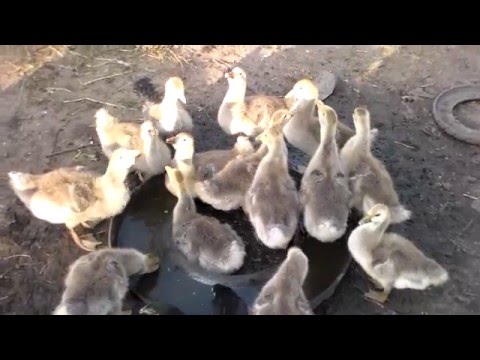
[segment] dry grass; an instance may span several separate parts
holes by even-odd
[[[362,76],[362,80],[365,80],[377,73],[379,69],[385,65],[386,60],[394,55],[399,53],[400,49],[400,45],[380,45],[380,55],[367,67],[366,71],[363,72]]]
[[[137,45],[136,47],[137,51],[139,51],[150,57],[160,61],[161,62],[166,62],[170,61],[177,62],[181,67],[183,73],[184,69],[184,64],[188,64],[187,58],[183,55],[183,51],[182,46],[168,45]]]
[[[139,51],[145,54],[150,57],[163,61],[167,61],[172,59],[173,58],[173,45],[137,45],[136,48]]]
[[[16,45],[14,46],[5,46],[0,49],[0,89],[4,90],[9,87],[14,85],[25,76],[28,76],[41,67],[46,63],[64,55],[67,48],[65,45],[56,46],[50,45],[30,45],[26,46],[22,45]]]

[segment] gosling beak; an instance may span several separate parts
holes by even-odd
[[[359,225],[361,225],[371,222],[371,216],[368,215],[364,217],[359,221]]]
[[[282,125],[284,125],[289,122],[296,113],[296,108],[295,108],[292,110],[288,111],[284,118],[283,117]]]
[[[289,91],[285,96],[286,99],[289,99],[294,97],[294,89],[293,89]]]
[[[184,104],[186,105],[187,104],[185,94],[183,93],[179,95],[178,100],[179,100]]]
[[[261,142],[262,142],[261,139],[262,134],[257,135],[254,139],[254,141],[258,143]]]
[[[302,100],[299,100],[294,97],[292,99],[296,101],[291,105],[289,109],[289,113],[290,117],[292,117],[296,114],[300,107],[301,101]]]
[[[234,77],[234,73],[231,71],[227,71],[225,74],[225,78],[229,79],[227,78],[233,79]]]
[[[168,144],[175,144],[176,142],[176,136],[173,136],[168,138],[164,141]]]

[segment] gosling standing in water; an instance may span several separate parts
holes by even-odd
[[[350,191],[348,187],[348,182],[339,155],[335,136],[337,129],[337,115],[335,111],[321,102],[317,101],[319,120],[321,124],[320,131],[320,143],[308,166],[302,179],[300,197],[304,210],[304,226],[308,233],[319,241],[326,242],[332,242],[340,238],[346,231],[349,212]]]
[[[273,276],[264,286],[254,303],[251,310],[251,315],[314,315],[311,307],[303,291],[303,284],[308,272],[308,259],[304,253],[297,247],[291,247],[288,252],[287,257]]]
[[[381,203],[389,207],[392,223],[399,223],[408,220],[411,216],[411,211],[407,209],[401,204],[390,175],[382,162],[372,154],[371,149],[370,114],[367,109],[359,107],[355,109],[353,117],[356,133],[353,137],[349,139],[341,151],[341,160],[349,177],[351,177],[352,193],[352,198],[351,205],[356,208],[364,214],[375,204]]]
[[[288,153],[282,130],[285,120],[291,115],[285,110],[278,110],[272,118],[270,127],[256,138],[268,147],[268,152],[261,160],[251,185],[245,197],[245,211],[248,215],[258,237],[267,247],[274,249],[286,248],[294,235],[297,227],[301,207],[295,183],[289,174],[288,163]]]
[[[122,304],[128,289],[129,277],[136,274],[144,274],[156,271],[159,266],[159,258],[151,254],[144,254],[134,249],[102,249],[83,256],[78,259],[70,266],[69,271],[65,279],[65,289],[60,303],[52,314],[57,315],[125,315],[131,313],[122,311]]]
[[[188,260],[199,265],[206,270],[218,273],[232,273],[239,269],[243,264],[246,253],[244,242],[232,228],[227,224],[222,223],[215,218],[197,214],[196,207],[194,201],[190,193],[190,189],[193,185],[189,183],[189,179],[184,179],[182,173],[178,170],[167,166],[166,169],[172,188],[178,200],[173,212],[172,238],[175,244]]]

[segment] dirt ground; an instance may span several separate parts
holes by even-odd
[[[432,101],[436,94],[449,86],[475,82],[480,72],[480,46],[198,46],[166,48],[156,52],[144,52],[132,46],[39,46],[19,47],[3,46],[0,50],[0,126],[1,130],[0,241],[0,314],[49,314],[59,301],[67,266],[83,253],[73,244],[64,227],[51,225],[32,217],[6,185],[6,171],[42,172],[63,165],[81,164],[103,172],[106,162],[97,144],[93,114],[103,103],[109,103],[109,110],[123,119],[140,119],[143,99],[133,88],[134,81],[148,76],[162,93],[164,81],[170,76],[179,74],[185,81],[188,107],[194,118],[198,150],[226,147],[232,143],[216,124],[216,113],[227,87],[223,74],[230,65],[241,65],[248,73],[248,91],[284,95],[298,79],[306,76],[313,77],[321,70],[333,71],[339,78],[336,90],[325,102],[336,109],[341,119],[351,125],[351,113],[356,106],[366,105],[372,113],[372,122],[381,131],[374,147],[376,155],[384,160],[394,180],[402,201],[415,213],[411,221],[391,228],[417,242],[424,251],[446,267],[452,279],[443,287],[422,292],[406,290],[393,292],[385,308],[367,301],[362,296],[368,284],[358,267],[353,265],[335,293],[317,312],[328,314],[471,314],[480,312],[480,240],[477,235],[480,231],[479,213],[471,207],[474,198],[480,197],[480,152],[478,147],[460,142],[440,132],[431,115]],[[458,114],[478,123],[479,104],[461,105]],[[84,146],[79,150],[57,154],[62,151]]]

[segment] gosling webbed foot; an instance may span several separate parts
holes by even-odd
[[[80,236],[77,234],[75,230],[71,229],[69,229],[72,237],[76,245],[82,249],[82,250],[90,252],[97,250],[98,245],[102,245],[102,242],[96,240],[94,236],[91,234],[87,234]]]
[[[367,299],[372,301],[378,304],[383,306],[386,301],[387,301],[390,291],[379,291],[371,290],[364,294]]]

